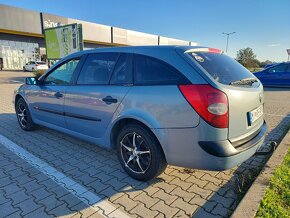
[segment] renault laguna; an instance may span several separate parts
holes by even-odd
[[[33,130],[39,125],[48,127],[106,148],[116,149],[119,161],[124,170],[133,178],[144,181],[152,179],[162,173],[168,164],[183,167],[219,171],[231,168],[250,158],[259,148],[263,142],[267,128],[263,116],[263,107],[264,103],[263,86],[255,76],[233,59],[218,49],[203,47],[179,46],[138,46],[128,47],[103,48],[78,52],[70,55],[62,59],[38,79],[32,77],[26,78],[25,82],[15,93],[15,108],[18,121],[21,128],[27,131]]]

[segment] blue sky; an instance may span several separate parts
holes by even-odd
[[[0,0],[0,3],[13,6],[79,19],[107,25],[120,27],[133,30],[197,42],[202,45],[219,48],[225,50],[226,40],[226,36],[221,32],[237,32],[230,39],[228,53],[235,58],[238,50],[242,48],[251,47],[259,60],[286,61],[287,57],[286,49],[290,47],[290,0],[183,0],[77,0]]]

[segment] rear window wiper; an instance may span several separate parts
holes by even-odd
[[[258,80],[254,78],[247,78],[239,80],[232,82],[230,82],[229,85],[251,85],[256,82],[258,82]]]

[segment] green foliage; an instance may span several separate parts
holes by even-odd
[[[236,60],[245,67],[249,69],[250,68],[254,68],[259,67],[259,62],[256,58],[256,56],[251,48],[247,47],[249,48],[241,49],[237,52],[237,55]]]
[[[258,72],[264,69],[260,67],[255,67],[253,68],[249,68],[248,70],[253,73]]]
[[[268,60],[260,62],[260,67],[263,68],[268,64],[274,63],[272,61]]]
[[[266,193],[260,204],[256,217],[277,217],[286,218],[290,217],[290,170],[289,172],[290,164],[290,148],[281,166],[276,169],[274,175],[271,179],[269,188],[266,191]]]
[[[46,72],[46,70],[36,70],[38,71],[34,71],[33,74],[34,74],[36,78],[38,78]]]

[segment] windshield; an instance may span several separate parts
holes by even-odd
[[[213,79],[220,83],[228,85],[232,83],[240,80],[247,79],[251,78],[256,79],[256,78],[253,74],[232,58],[222,53],[204,52],[187,52],[193,60],[197,63],[210,74]]]

